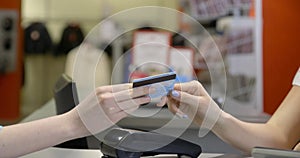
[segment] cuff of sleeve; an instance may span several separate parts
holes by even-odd
[[[300,68],[299,68],[295,76],[293,81],[293,85],[298,86],[300,86]]]

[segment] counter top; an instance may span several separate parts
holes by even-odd
[[[75,149],[68,149],[56,148],[53,147],[46,149],[30,154],[20,157],[23,158],[68,158],[101,158],[102,154],[100,151],[101,150],[95,150],[87,149],[89,150]],[[208,153],[203,153],[198,157],[201,158],[244,158],[243,156],[230,154],[226,154]],[[177,158],[177,156],[175,155],[158,155],[153,157],[157,158]]]
[[[159,110],[159,108],[154,108],[148,107],[150,108],[142,108],[138,109],[137,114],[139,116],[148,116],[154,113],[155,115],[148,117],[136,117],[130,116],[120,121],[118,125],[125,128],[129,128],[151,130],[155,129],[162,126],[172,118],[173,118],[173,114],[169,112],[169,110],[165,108]],[[206,136],[202,137],[198,137],[199,128],[195,127],[193,124],[182,134],[181,138],[199,145],[201,146],[204,153],[224,153],[241,154],[241,152],[229,145],[224,142],[213,133],[209,132]],[[52,98],[50,101],[20,122],[26,122],[44,118],[52,116],[56,114],[56,110],[55,103]],[[263,115],[255,117],[238,117],[239,119],[250,122],[263,122],[267,121],[268,117],[269,116]],[[99,145],[99,140],[93,137],[88,137],[88,145],[89,149],[98,149]],[[174,127],[166,130],[172,130],[172,131],[180,129],[175,127],[179,127],[183,124],[187,123],[189,121],[186,119],[182,119],[178,118],[175,122]],[[51,151],[54,149],[49,149],[47,150]]]

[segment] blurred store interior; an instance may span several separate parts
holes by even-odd
[[[56,114],[54,97],[56,83],[63,74],[67,74],[76,84],[79,97],[79,102],[96,87],[105,85],[131,82],[133,79],[168,72],[171,68],[177,72],[181,82],[197,80],[203,85],[217,103],[226,111],[243,120],[255,122],[265,122],[274,112],[289,90],[293,77],[299,66],[300,48],[298,43],[300,35],[299,10],[299,0],[276,1],[268,0],[168,0],[77,0],[10,0],[0,2],[0,97],[2,101],[0,113],[0,125],[7,125],[17,123],[32,116],[36,111],[43,110],[35,119]],[[148,130],[159,124],[150,121],[147,127],[140,119],[130,118],[131,122],[123,121],[123,126],[137,127],[142,126]],[[222,152],[239,152],[229,147],[223,147]],[[204,150],[214,152],[218,149],[211,148],[208,143]],[[155,107],[143,107],[147,111],[155,111]],[[150,45],[142,45],[147,42],[151,42],[151,38],[155,38]],[[169,118],[169,113],[161,118]]]

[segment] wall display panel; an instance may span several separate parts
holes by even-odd
[[[207,28],[211,35],[209,38],[213,38],[215,42],[209,42],[209,39],[197,36],[197,28],[191,25],[188,27],[185,26],[187,32],[193,36],[192,40],[196,43],[199,50],[205,50],[195,54],[195,66],[198,71],[198,79],[206,86],[208,90],[213,86],[226,85],[226,89],[225,100],[219,99],[220,102],[223,103],[223,109],[235,115],[251,116],[251,115],[255,116],[263,112],[263,88],[262,57],[262,4],[261,0],[238,0],[234,1],[220,0],[215,0],[211,1],[205,0],[194,0],[187,2],[182,2],[184,10]],[[213,85],[210,79],[212,71],[207,68],[207,62],[213,62],[217,71],[216,74],[225,74],[226,78],[219,78],[217,82]],[[216,43],[223,58],[218,58],[215,51],[211,49]],[[221,71],[223,63],[225,68],[225,72]],[[218,94],[214,99],[218,100]],[[184,24],[184,19],[181,19],[182,23]],[[223,96],[222,91],[219,96]]]

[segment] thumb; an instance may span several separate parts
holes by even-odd
[[[199,102],[200,100],[200,96],[191,95],[191,94],[181,91],[173,90],[171,93],[171,97],[176,100],[180,102],[181,103],[187,104],[190,105],[197,105],[201,102]]]

